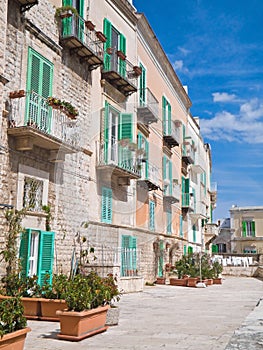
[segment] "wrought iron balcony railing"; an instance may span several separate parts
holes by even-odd
[[[78,147],[80,144],[80,136],[75,120],[70,119],[65,113],[59,109],[54,109],[50,107],[47,99],[32,91],[25,93],[23,98],[10,98],[10,111],[8,119],[8,134],[9,134],[18,138],[23,137],[24,141],[26,136],[35,144],[43,148],[50,149],[50,150],[59,148],[63,144],[68,147]],[[18,148],[19,150],[19,142],[17,142]]]
[[[141,176],[139,183],[140,182],[146,183],[146,186],[147,184],[149,190],[151,190],[158,189],[159,185],[159,170],[157,166],[148,162],[149,161],[146,161],[141,163],[141,172],[140,170]]]
[[[181,143],[181,123],[176,121],[165,121],[163,125],[163,138],[170,148],[177,146]]]
[[[145,88],[140,90],[140,102],[137,108],[138,118],[141,122],[148,125],[148,124],[159,121],[158,120],[159,110],[159,105],[158,101],[153,94],[149,88]]]

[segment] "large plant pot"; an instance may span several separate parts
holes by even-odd
[[[170,278],[170,285],[177,286],[187,286],[187,284],[188,278],[179,279],[177,278]]]
[[[209,279],[211,278],[207,279],[207,286],[212,285],[213,285],[213,279]]]
[[[3,350],[23,350],[24,348],[25,339],[28,332],[32,330],[28,327],[25,328],[5,335],[1,338],[0,339],[0,349]]]
[[[24,315],[27,319],[31,319],[33,320],[38,319],[41,314],[40,298],[34,298],[23,297],[21,298],[24,308]]]
[[[40,320],[53,321],[59,321],[59,317],[57,316],[56,311],[61,310],[65,310],[67,307],[66,301],[65,300],[53,299],[48,299],[40,298],[39,303],[40,301],[40,310],[41,310],[39,318]]]
[[[63,310],[56,311],[60,321],[60,332],[58,335],[59,339],[74,341],[79,341],[83,339],[102,332],[106,331],[108,327],[106,325],[105,327],[107,312],[110,306],[106,304],[106,306],[95,308],[95,309],[78,312]]]
[[[119,307],[115,306],[114,307],[110,307],[107,312],[106,322],[105,325],[107,326],[111,326],[118,325],[119,319],[120,310]]]
[[[213,284],[222,284],[222,278],[214,278],[213,280]]]
[[[156,282],[156,284],[165,284],[166,282],[166,278],[164,277],[157,277]]]
[[[198,279],[198,278],[189,277],[187,281],[187,286],[190,287],[196,287],[196,286]]]

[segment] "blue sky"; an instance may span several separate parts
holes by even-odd
[[[263,55],[263,0],[174,0],[151,0],[146,1],[134,0],[133,2],[138,12],[144,13],[171,62],[183,85],[187,85],[190,98],[192,102],[191,112],[193,116],[200,116],[201,130],[204,141],[210,143],[212,148],[213,173],[212,180],[216,182],[218,187],[217,207],[214,213],[214,219],[229,217],[229,210],[233,204],[240,206],[252,206],[263,205]]]

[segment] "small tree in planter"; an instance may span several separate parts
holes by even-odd
[[[16,348],[23,349],[26,336],[30,329],[27,325],[25,317],[23,315],[23,306],[19,298],[9,298],[11,299],[2,300],[0,303],[0,348],[9,349],[14,349]],[[19,344],[19,347],[15,347],[15,344]]]
[[[223,266],[217,261],[216,260],[213,264],[212,270],[213,274],[213,283],[216,284],[222,284],[222,278],[220,277],[223,270]]]

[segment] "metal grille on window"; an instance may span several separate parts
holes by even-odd
[[[43,186],[43,181],[33,178],[29,177],[25,177],[24,182],[24,187],[23,206],[24,208],[28,208],[28,210],[37,212],[42,211],[42,206]]]

